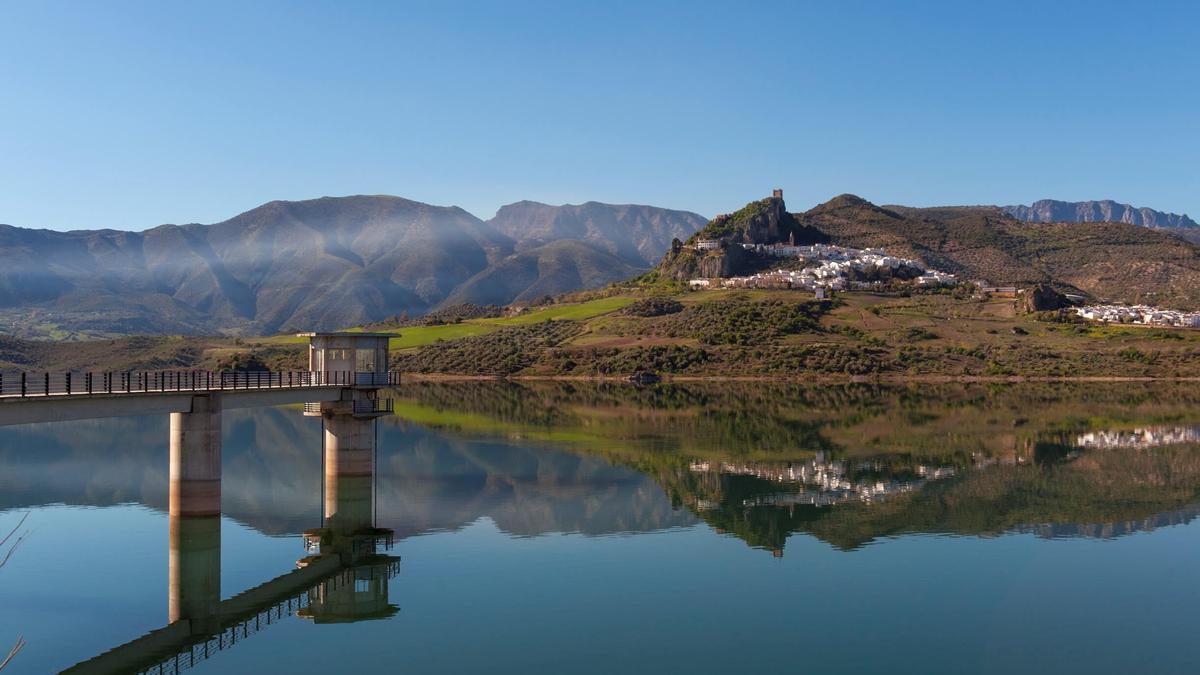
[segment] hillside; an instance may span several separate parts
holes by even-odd
[[[32,338],[74,339],[139,334],[262,334],[352,326],[403,314],[422,315],[453,297],[480,298],[499,304],[600,285],[633,275],[666,250],[672,237],[699,227],[696,214],[645,207],[586,204],[580,207],[505,207],[495,221],[520,236],[518,241],[459,208],[434,206],[392,196],[354,196],[292,202],[274,201],[215,225],[164,225],[142,232],[95,230],[57,232],[0,225],[0,333]],[[561,225],[568,219],[552,216],[559,210],[575,212],[577,228]]]
[[[880,207],[853,195],[843,195],[796,217],[830,236],[835,243],[857,247],[881,247],[895,255],[916,258],[937,269],[969,279],[985,279],[993,284],[1026,286],[1038,283],[1051,283],[1065,289],[1075,289],[1099,299],[1128,303],[1144,303],[1183,309],[1200,308],[1200,248],[1163,232],[1125,223],[1024,223],[993,207],[916,208],[897,206]]]
[[[696,213],[639,205],[614,205],[591,202],[578,205],[553,206],[531,201],[521,201],[501,208],[488,224],[514,240],[518,251],[536,248],[558,240],[575,240],[587,243],[616,257],[626,265],[645,269],[654,266],[668,249],[673,238],[686,239],[705,224],[705,219]]]
[[[795,291],[667,291],[672,285],[653,285],[579,303],[558,303],[516,317],[471,319],[455,324],[399,329],[393,344],[393,370],[444,375],[622,377],[640,370],[689,377],[730,376],[866,378],[953,377],[1200,377],[1200,331],[1136,326],[1091,326],[1017,313],[1014,300],[945,292],[841,293],[832,301],[814,301],[811,294]]]

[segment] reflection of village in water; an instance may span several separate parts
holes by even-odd
[[[1200,502],[1183,503],[1152,513],[1129,511],[1130,518],[1115,517],[1126,507],[1102,491],[1090,493],[1099,483],[1152,491],[1177,483],[1195,493],[1190,467],[1196,464],[1192,451],[1200,442],[1200,426],[1157,426],[1101,430],[1025,443],[1019,450],[1001,455],[969,453],[958,461],[917,461],[901,454],[849,459],[818,450],[811,460],[782,462],[692,460],[687,466],[691,488],[680,493],[683,502],[720,532],[733,534],[780,557],[788,533],[806,531],[845,549],[858,548],[878,536],[920,530],[921,513],[932,513],[930,531],[1031,534],[1044,538],[1082,537],[1108,539],[1190,522],[1200,515]],[[988,496],[999,485],[1016,486],[1028,481],[1030,493],[1008,506],[1017,515],[1023,507],[1050,506],[1067,494],[1081,495],[1081,517],[1070,522],[1028,521],[1028,512],[1007,523],[1005,511],[989,507]],[[909,510],[909,522],[890,522],[890,510],[871,515],[882,503],[903,497],[909,500],[900,508]],[[849,522],[857,522],[873,536],[842,538]],[[1182,470],[1173,480],[1153,477],[1173,468]],[[1086,515],[1089,502],[1094,515],[1113,514],[1094,522]],[[968,512],[978,507],[983,517],[973,521]],[[1103,468],[1111,462],[1116,471],[1109,473]],[[845,508],[844,517],[828,517]],[[957,515],[969,526],[955,525]],[[1035,483],[1052,477],[1056,483]]]
[[[888,462],[878,459],[852,461],[830,458],[826,452],[818,451],[808,462],[748,462],[693,460],[688,467],[692,473],[754,477],[778,485],[780,489],[740,500],[742,506],[785,506],[800,505],[824,507],[850,503],[868,504],[922,489],[929,483],[957,476],[964,470],[982,470],[999,465],[1016,466],[1034,461],[1031,457],[1020,454],[992,457],[973,452],[969,465],[917,463],[901,477],[896,475]],[[1070,445],[1077,449],[1061,454],[1058,461],[1072,461],[1080,456],[1079,449],[1102,449],[1147,448],[1200,443],[1200,426],[1182,427],[1159,427],[1100,430],[1077,435]],[[708,499],[697,499],[692,506],[700,512],[719,508],[719,503]]]
[[[1157,427],[1136,428],[1131,430],[1106,430],[1090,432],[1079,435],[1076,440],[1076,445],[1083,448],[1101,448],[1105,449],[1128,448],[1145,448],[1193,443],[1200,443],[1200,426],[1178,426],[1174,427],[1161,426]]]
[[[743,506],[774,506],[805,505],[822,507],[851,502],[871,503],[899,494],[921,489],[926,482],[954,476],[959,470],[953,466],[933,466],[921,464],[914,468],[915,477],[907,479],[894,478],[860,478],[865,475],[878,476],[888,471],[888,467],[881,461],[864,461],[855,463],[827,458],[824,452],[818,452],[811,461],[779,463],[761,462],[722,462],[694,461],[689,466],[691,472],[749,476],[786,486],[790,489],[740,500]],[[705,511],[717,508],[719,504],[700,498],[695,504],[696,510]]]

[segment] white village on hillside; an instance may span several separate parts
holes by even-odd
[[[1143,305],[1126,306],[1105,304],[1077,307],[1071,310],[1083,319],[1109,323],[1119,323],[1191,328],[1200,328],[1200,312],[1186,312],[1177,310],[1161,309]]]
[[[955,286],[960,282],[955,275],[931,269],[919,261],[890,255],[880,248],[859,249],[828,244],[796,245],[790,244],[736,244],[760,254],[780,258],[799,259],[813,264],[800,269],[777,269],[748,276],[691,279],[688,284],[694,291],[721,288],[807,290],[822,298],[832,291],[854,290],[867,291],[878,289],[882,284],[881,278],[907,280],[916,285],[931,288]],[[1188,328],[1200,328],[1200,313],[1158,308],[1144,305],[1125,305],[1104,304],[1074,307],[1070,310],[1084,319],[1101,322]],[[993,287],[985,281],[974,282],[982,292],[1015,297],[1018,291],[1015,287]],[[721,246],[720,240],[698,240],[693,245],[698,250],[715,250]],[[1078,300],[1080,296],[1066,296]]]
[[[689,280],[689,286],[694,289],[732,288],[789,289],[813,291],[820,296],[825,291],[856,290],[870,290],[881,285],[880,278],[910,280],[917,285],[929,287],[952,286],[959,282],[954,275],[926,268],[920,261],[891,256],[879,248],[858,249],[826,244],[803,245],[783,244],[740,244],[745,248],[760,254],[781,258],[794,258],[815,264],[801,269],[778,269],[749,276],[709,279],[703,278]],[[699,240],[694,245],[697,250],[712,250],[720,246],[720,242],[715,240]]]

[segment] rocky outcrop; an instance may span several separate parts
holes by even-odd
[[[719,254],[704,256],[698,260],[697,271],[697,276],[707,278],[712,278],[733,276],[734,272],[733,257],[729,252],[723,252]]]
[[[1014,205],[1003,207],[1006,212],[1020,220],[1031,222],[1118,222],[1156,228],[1200,228],[1200,225],[1186,215],[1167,213],[1144,207],[1140,208],[1110,200],[1072,202],[1044,199],[1027,206],[1021,205]]]
[[[695,236],[699,239],[716,239],[735,244],[769,244],[794,242],[799,245],[828,242],[828,237],[814,228],[805,226],[786,210],[786,206],[781,195],[749,203],[737,212],[719,215],[711,221]]]
[[[754,269],[758,260],[757,255],[738,244],[731,244],[715,250],[705,251],[697,251],[690,247],[686,247],[668,252],[660,266],[660,273],[664,276],[675,280],[684,281],[695,278],[719,278],[736,276]]]
[[[1021,297],[1021,308],[1026,313],[1062,309],[1073,304],[1067,297],[1050,286],[1045,284],[1039,284],[1025,290]]]

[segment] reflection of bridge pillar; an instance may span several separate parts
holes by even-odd
[[[190,620],[190,632],[197,634],[212,632],[218,623],[218,612],[220,601],[221,552],[220,539],[221,522],[219,516],[183,517],[172,515],[170,521],[168,621],[172,623],[181,620]]]
[[[221,416],[220,401],[217,396],[193,396],[191,413],[172,413],[170,417],[170,486],[169,511],[172,516],[220,516],[221,446]]]
[[[348,414],[335,414],[325,417],[324,455],[325,469],[325,498],[324,509],[325,525],[336,536],[346,536],[373,525],[373,480],[375,445],[374,419],[357,418]]]

